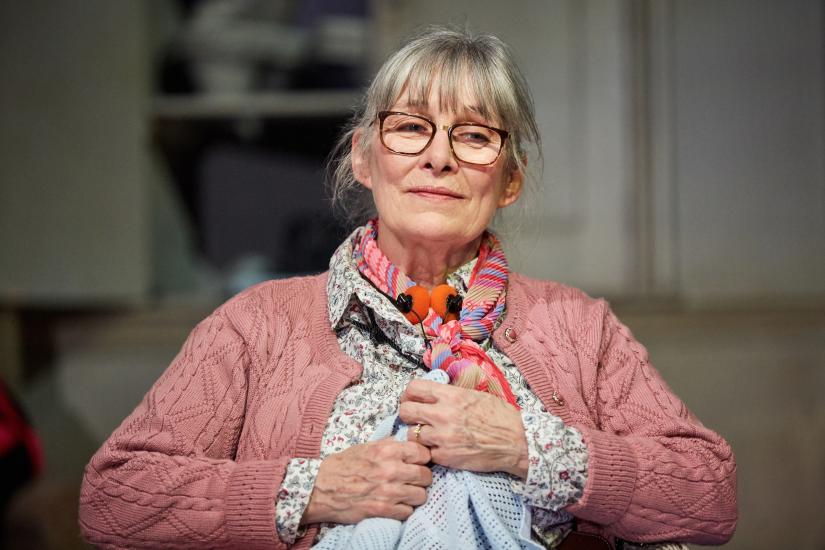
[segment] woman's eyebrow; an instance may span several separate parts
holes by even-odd
[[[489,118],[483,108],[479,105],[464,105],[453,113],[456,122],[480,122],[489,123]],[[397,104],[392,110],[398,110],[412,114],[418,114],[432,119],[435,115],[430,111],[429,102],[422,100],[421,101],[408,99],[403,103]]]
[[[429,107],[428,102],[424,101],[409,101],[408,101],[398,106],[403,110],[409,110],[414,111],[425,114],[429,114]]]
[[[464,108],[456,112],[456,122],[466,122],[486,124],[492,125],[496,123],[495,117],[491,117],[479,106],[465,106]]]
[[[488,118],[483,109],[479,106],[465,106],[463,110],[456,114],[463,116],[468,116],[471,118],[480,118],[484,120]]]

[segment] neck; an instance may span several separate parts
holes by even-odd
[[[400,239],[390,232],[379,229],[377,241],[378,246],[391,262],[406,273],[409,278],[425,288],[430,289],[445,282],[447,275],[475,257],[478,252],[481,240],[481,235],[469,243],[459,244],[450,244],[434,241],[421,241],[414,239]]]

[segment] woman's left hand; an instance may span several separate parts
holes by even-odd
[[[506,402],[487,393],[425,380],[414,380],[408,384],[400,399],[399,417],[409,426],[408,439],[422,444],[430,448],[432,461],[437,464],[459,469],[482,472],[502,471],[526,479],[528,471],[528,448],[520,413]]]

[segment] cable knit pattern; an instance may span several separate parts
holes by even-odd
[[[80,498],[80,527],[86,539],[103,548],[286,548],[275,529],[275,501],[287,464],[292,457],[318,457],[323,428],[338,394],[361,374],[361,366],[341,352],[327,316],[326,275],[263,283],[236,296],[195,328],[176,358],[139,405],[95,454],[85,471]],[[717,434],[701,426],[648,363],[646,352],[601,300],[594,300],[576,290],[511,274],[505,319],[492,336],[498,348],[513,360],[548,410],[582,432],[589,451],[588,478],[582,499],[566,509],[579,518],[579,528],[638,541],[675,540],[708,544],[725,542],[732,534],[736,520],[735,462],[729,446]],[[309,548],[317,530],[312,527],[293,547]]]
[[[604,300],[592,300],[581,291],[553,283],[539,283],[519,276],[508,300],[509,316],[498,332],[496,342],[514,360],[537,393],[556,390],[563,407],[551,400],[547,409],[582,431],[589,450],[588,480],[583,498],[566,509],[579,518],[579,529],[639,542],[677,540],[707,544],[722,544],[731,537],[737,521],[735,460],[728,444],[718,435],[702,426],[649,363],[646,350],[617,319]],[[518,341],[510,345],[502,335],[508,326],[520,331]]]

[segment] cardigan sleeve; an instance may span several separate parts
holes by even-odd
[[[615,535],[630,541],[643,542],[674,540],[704,544],[723,544],[732,536],[737,520],[736,467],[732,450],[723,438],[703,426],[671,390],[650,363],[645,348],[634,339],[629,329],[621,323],[603,301],[599,300],[595,318],[584,325],[591,328],[582,334],[578,344],[596,359],[596,413],[598,428],[580,427],[589,451],[588,478],[583,497],[567,510],[581,519],[605,526]]]
[[[275,500],[289,457],[239,462],[233,461],[244,422],[251,349],[221,309],[194,328],[178,355],[136,408],[93,456],[85,471],[82,483],[79,511],[80,528],[86,540],[102,548],[219,548],[223,547],[266,548],[284,548],[275,529]]]

